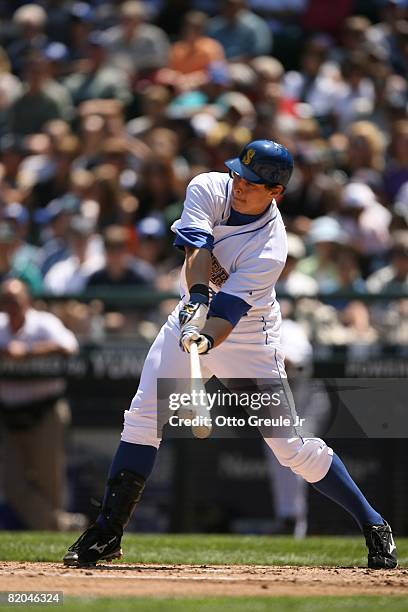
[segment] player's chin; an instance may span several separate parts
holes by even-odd
[[[241,213],[245,213],[246,204],[246,200],[242,199],[238,199],[234,198],[232,202],[232,206],[235,211]]]

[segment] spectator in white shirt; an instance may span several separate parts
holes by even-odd
[[[11,373],[0,379],[0,415],[3,422],[3,448],[6,466],[3,482],[7,502],[28,529],[59,530],[81,529],[87,521],[83,515],[67,512],[63,508],[63,496],[65,485],[65,466],[64,435],[69,419],[69,408],[62,399],[65,391],[65,381],[63,377],[19,378]],[[30,360],[55,355],[71,355],[77,351],[78,346],[75,336],[53,314],[36,310],[31,305],[26,286],[18,279],[10,279],[3,282],[0,287],[1,310],[0,315],[0,354],[3,360],[10,360],[10,372],[20,363],[29,367]]]
[[[288,253],[285,266],[276,284],[276,289],[278,297],[282,294],[287,294],[294,297],[299,296],[315,296],[318,292],[318,284],[314,278],[299,271],[296,267],[300,259],[304,258],[306,254],[306,250],[303,242],[301,238],[294,234],[288,232],[287,236],[288,246]]]
[[[78,215],[72,218],[69,230],[68,246],[71,254],[68,258],[52,266],[44,278],[44,290],[55,295],[61,295],[76,294],[82,292],[85,287],[89,276],[104,264],[103,247],[101,237],[93,235],[93,223],[87,219]]]
[[[390,245],[390,238],[389,227],[392,217],[390,212],[378,202],[372,189],[363,183],[352,182],[344,186],[340,211],[341,226],[347,237],[349,244],[353,246],[362,259],[371,265],[375,264],[376,259],[381,259],[387,251]]]

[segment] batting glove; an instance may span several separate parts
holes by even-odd
[[[201,331],[206,323],[209,308],[208,304],[192,301],[190,301],[183,306],[179,313],[179,317],[180,329],[182,333],[187,325],[191,325]]]
[[[198,352],[200,354],[205,354],[209,352],[214,345],[214,341],[209,335],[201,334],[199,329],[193,325],[188,325],[183,328],[180,339],[180,346],[185,352],[190,353],[190,347],[193,342],[197,344]]]

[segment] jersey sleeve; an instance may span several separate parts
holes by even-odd
[[[176,230],[176,237],[174,241],[173,246],[181,248],[188,246],[199,248],[205,248],[210,251],[213,249],[214,239],[212,235],[203,230],[196,229],[192,228],[181,228]]]
[[[208,317],[216,317],[224,319],[230,322],[233,327],[235,327],[243,315],[244,315],[250,310],[251,306],[241,298],[224,292],[225,291],[219,291],[211,301]]]
[[[275,298],[274,287],[283,269],[285,262],[279,260],[267,258],[249,258],[238,264],[236,270],[232,272],[222,288],[223,292],[233,295],[243,300],[252,308],[262,308],[270,306],[273,302]]]
[[[183,211],[180,219],[173,224],[172,228],[176,235],[175,246],[181,246],[188,245],[211,250],[213,245],[213,228],[215,224],[216,205],[214,196],[211,189],[210,179],[208,174],[201,174],[194,178],[189,184],[187,188]]]

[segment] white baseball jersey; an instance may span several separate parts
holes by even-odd
[[[212,265],[210,285],[211,292],[216,294],[219,290],[242,299],[251,306],[247,314],[243,316],[229,337],[229,342],[240,340],[247,343],[266,343],[279,348],[280,342],[280,308],[276,298],[274,286],[280,275],[287,257],[287,241],[285,228],[275,200],[263,216],[251,223],[238,226],[226,225],[231,211],[232,180],[226,173],[210,172],[195,177],[188,186],[184,208],[181,218],[173,224],[172,228],[176,233],[184,229],[195,229],[203,231],[213,236]],[[181,278],[182,297],[189,296],[183,267]]]

